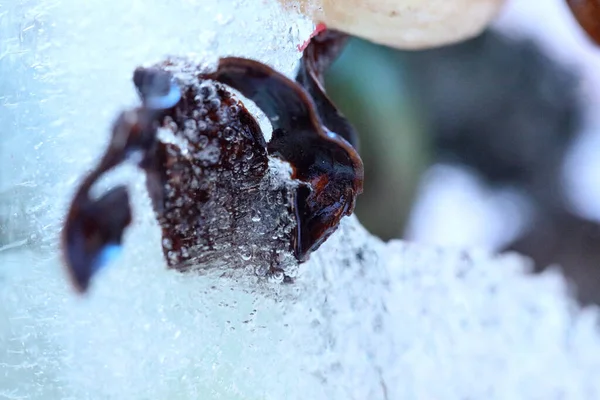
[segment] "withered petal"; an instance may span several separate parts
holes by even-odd
[[[64,257],[66,262],[68,273],[74,286],[78,292],[85,292],[88,288],[92,276],[114,258],[121,245],[122,235],[125,229],[131,223],[131,211],[128,193],[124,186],[118,186],[110,190],[97,200],[90,201],[86,193],[76,197],[69,212],[63,234]]]
[[[293,178],[307,183],[309,187],[300,187],[296,195],[295,209],[298,222],[298,231],[293,244],[295,256],[300,261],[305,261],[311,252],[317,249],[323,242],[337,227],[341,218],[353,212],[356,196],[362,192],[363,176],[363,164],[354,147],[337,132],[333,132],[324,125],[309,94],[298,84],[262,63],[242,58],[229,57],[220,60],[217,70],[204,77],[216,80],[234,88],[256,103],[271,120],[274,130],[268,149],[269,153],[289,162],[294,170]]]
[[[120,114],[113,126],[111,141],[101,160],[80,185],[70,206],[62,233],[62,241],[63,255],[67,271],[77,291],[81,293],[86,291],[94,274],[116,255],[120,248],[123,232],[131,222],[131,210],[128,193],[125,186],[116,186],[97,199],[90,198],[90,191],[94,184],[106,173],[125,161],[135,152],[139,152],[142,156],[140,163],[142,167],[147,158],[156,148],[156,119],[167,109],[176,103],[174,99],[180,99],[179,89],[171,85],[167,91],[155,92],[150,97],[160,100],[148,108],[144,107]],[[154,82],[173,82],[162,73],[161,79],[154,79]],[[169,97],[168,101],[160,101],[161,97]],[[152,74],[145,74],[146,79],[152,78]],[[146,86],[144,90],[151,91],[151,86]],[[140,76],[140,70],[136,70],[136,76]]]
[[[338,57],[349,39],[349,35],[333,30],[325,30],[312,38],[309,44],[304,51],[296,78],[297,82],[305,88],[313,100],[318,114],[323,124],[329,129],[342,137],[358,150],[358,135],[355,129],[337,108],[325,93],[324,84],[324,73]]]
[[[587,33],[590,38],[598,45],[600,45],[600,3],[596,0],[567,0],[567,4],[571,10],[571,11],[581,26]]]
[[[566,0],[567,3],[573,14],[580,25],[587,33],[592,40],[598,45],[600,45],[600,2],[597,0]]]
[[[255,200],[266,195],[259,192],[268,168],[267,152],[290,163],[293,168],[293,177],[303,183],[295,189],[283,188],[267,189],[265,202],[279,205],[266,213],[279,223],[256,233],[257,262],[268,261],[270,271],[276,271],[281,260],[280,251],[291,247],[297,260],[303,262],[335,231],[342,217],[353,212],[356,196],[362,192],[363,164],[354,147],[357,143],[355,131],[326,95],[323,86],[323,74],[338,54],[346,40],[346,35],[328,31],[313,39],[305,51],[296,83],[265,65],[251,60],[231,57],[222,59],[216,72],[199,76],[219,83],[179,88],[170,74],[161,68],[137,68],[133,79],[143,104],[141,108],[122,113],[114,125],[110,144],[99,164],[83,181],[71,205],[63,231],[63,251],[68,272],[77,290],[85,293],[94,274],[119,251],[124,231],[131,222],[131,209],[126,188],[118,185],[96,200],[90,197],[90,189],[104,174],[135,154],[138,166],[146,172],[149,194],[163,232],[163,251],[170,267],[185,270],[190,264],[209,262],[235,243],[247,241],[239,227],[247,220],[258,221],[252,214]],[[222,84],[232,87],[256,103],[271,120],[275,131],[268,146],[256,121],[240,102],[234,99]],[[157,140],[157,128],[167,126],[184,147]],[[288,219],[275,217],[286,210],[290,214]],[[275,241],[262,243],[264,237]]]

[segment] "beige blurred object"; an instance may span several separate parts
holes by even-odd
[[[482,31],[497,14],[505,0],[278,0],[288,7],[293,8],[310,17],[316,23],[323,23],[327,26],[377,43],[404,49],[421,49],[453,43],[473,37]]]

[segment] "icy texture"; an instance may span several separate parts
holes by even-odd
[[[289,75],[293,73],[300,55],[295,46],[309,37],[313,24],[292,14],[283,12],[275,2],[247,0],[163,0],[135,1],[24,0],[0,2],[0,118],[2,122],[2,159],[0,163],[0,193],[6,193],[18,185],[37,209],[35,224],[42,238],[48,238],[57,231],[58,216],[64,212],[68,196],[48,200],[55,193],[72,192],[81,176],[99,155],[108,141],[110,127],[119,110],[139,103],[131,79],[137,65],[159,62],[168,56],[190,56],[215,61],[220,56],[231,55],[252,57],[268,64]]]
[[[163,268],[158,247],[143,247],[148,238],[133,235],[127,243],[137,249],[98,279],[91,297],[83,301],[70,295],[54,258],[42,259],[31,253],[26,257],[0,253],[5,277],[0,294],[0,367],[0,394],[7,398],[46,399],[64,398],[93,399],[153,398],[258,399],[597,399],[600,394],[600,347],[596,310],[579,311],[567,297],[562,279],[553,271],[537,278],[524,275],[524,260],[516,256],[497,257],[440,250],[395,242],[385,245],[371,237],[350,217],[303,269],[295,285],[258,282],[252,280],[186,276]]]
[[[263,277],[267,274],[280,280],[296,276],[297,262],[291,251],[290,244],[297,226],[293,210],[294,194],[300,182],[291,180],[291,165],[268,156],[263,135],[242,103],[223,84],[197,79],[202,66],[178,57],[156,67],[173,71],[177,79],[184,99],[170,115],[163,119],[157,154],[165,174],[165,178],[156,178],[160,173],[147,175],[151,195],[163,233],[162,244],[169,266],[182,270],[221,267],[225,275],[234,268]]]
[[[68,202],[82,174],[100,155],[116,112],[137,102],[130,79],[134,66],[158,61],[168,54],[202,53],[252,55],[291,75],[298,54],[294,46],[306,38],[311,25],[260,1],[20,1],[0,2],[0,110],[2,153],[0,169],[1,213],[12,228],[0,246],[0,399],[360,399],[600,399],[600,347],[596,310],[579,311],[567,295],[561,277],[553,272],[537,278],[524,275],[525,261],[512,255],[499,258],[392,243],[385,245],[369,236],[354,218],[345,218],[341,228],[302,268],[294,286],[260,281],[248,274],[225,279],[215,270],[201,277],[167,270],[162,255],[159,229],[153,217],[141,174],[131,169],[120,170],[115,179],[133,182],[135,222],[125,237],[124,257],[98,275],[89,298],[75,298],[61,269],[56,237]]]

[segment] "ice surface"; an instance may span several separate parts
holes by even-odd
[[[560,275],[551,271],[540,277],[526,276],[526,262],[515,256],[498,257],[409,245],[399,242],[384,244],[368,235],[353,217],[345,219],[340,230],[304,265],[294,286],[244,277],[224,278],[210,273],[201,277],[166,270],[162,256],[159,230],[152,215],[140,172],[124,168],[115,179],[133,182],[135,222],[126,235],[123,256],[99,275],[88,298],[75,297],[68,285],[57,250],[57,233],[67,204],[83,172],[91,167],[107,142],[109,128],[118,110],[137,103],[130,77],[135,65],[157,62],[167,54],[242,55],[256,57],[291,75],[298,54],[295,47],[307,37],[312,25],[263,1],[102,1],[0,0],[0,133],[1,137],[0,180],[2,226],[11,225],[10,235],[0,236],[0,253],[0,399],[466,399],[600,399],[600,342],[597,329],[598,313],[593,309],[580,311],[569,298]]]
[[[69,0],[62,1],[44,0],[16,1],[0,2],[0,21],[2,28],[0,55],[0,76],[10,78],[0,81],[3,106],[0,110],[0,120],[9,122],[3,126],[3,158],[1,168],[0,193],[25,182],[35,187],[37,205],[46,202],[48,193],[73,191],[74,183],[99,155],[109,138],[109,129],[119,110],[139,103],[131,79],[135,66],[161,61],[168,55],[181,56],[193,55],[207,59],[228,55],[248,56],[261,60],[289,75],[293,72],[300,54],[295,47],[311,33],[313,24],[294,15],[282,12],[276,4],[239,0],[184,0],[174,3],[168,0],[132,1],[128,2],[96,0],[87,1]],[[40,211],[39,225],[55,231],[56,216],[63,211],[67,196],[61,196],[63,203],[55,201],[45,205],[53,210],[48,214]]]
[[[261,284],[247,280],[228,280],[209,275],[200,279],[166,270],[154,260],[161,256],[158,247],[143,247],[148,238],[131,236],[127,258],[100,276],[89,299],[81,300],[70,295],[62,274],[56,268],[56,258],[42,258],[33,254],[1,253],[4,279],[0,299],[1,387],[6,398],[48,399],[57,398],[96,399],[150,398],[257,399],[597,399],[600,394],[600,350],[596,310],[579,311],[567,297],[561,276],[553,272],[535,278],[524,276],[524,260],[514,255],[499,257],[440,250],[395,242],[385,245],[370,237],[352,217],[305,265],[295,285]]]

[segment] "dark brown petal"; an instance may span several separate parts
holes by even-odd
[[[94,273],[111,261],[118,253],[121,246],[122,234],[131,221],[131,212],[127,190],[122,185],[112,189],[95,201],[75,201],[71,207],[63,233],[64,251],[64,256],[67,263],[69,275],[74,286],[78,292],[85,292]]]
[[[290,214],[290,208],[285,189],[270,191],[265,188],[268,160],[264,137],[256,121],[244,106],[221,84],[210,81],[185,87],[182,100],[161,122],[162,127],[170,131],[178,144],[160,142],[155,160],[146,167],[148,188],[162,231],[164,253],[169,266],[181,270],[200,266],[204,268],[220,263],[234,267],[242,265],[238,256],[239,248],[254,247],[253,262],[277,268],[276,251],[289,251],[292,227],[286,235],[276,218],[266,217],[263,225],[252,221],[254,211],[259,214],[268,205],[260,203],[264,199],[276,203],[281,198],[280,212]],[[258,226],[264,227],[267,231],[259,232]],[[283,223],[292,223],[291,218]]]
[[[332,132],[324,126],[309,95],[302,87],[271,68],[258,62],[241,58],[224,58],[220,60],[217,71],[206,76],[228,85],[237,90],[256,103],[271,120],[274,130],[268,149],[270,153],[290,163],[295,171],[292,177],[306,183],[309,187],[300,187],[296,195],[295,211],[298,219],[298,229],[294,242],[294,252],[299,261],[305,261],[308,257],[337,227],[341,218],[352,213],[356,196],[362,192],[363,172],[362,162],[355,149],[335,132]]]
[[[590,37],[596,44],[600,45],[600,0],[567,0],[567,3],[576,19]]]
[[[139,124],[143,118],[144,110],[135,110],[128,113],[123,113],[114,124],[112,139],[103,157],[96,168],[86,177],[78,189],[70,206],[62,233],[63,251],[67,271],[76,289],[80,292],[85,292],[93,275],[108,261],[107,257],[111,256],[120,245],[123,232],[131,220],[131,211],[126,187],[120,186],[112,189],[98,199],[90,198],[90,189],[103,175],[124,161],[130,152],[149,144],[142,133],[146,130]]]
[[[324,87],[324,73],[337,58],[345,46],[348,39],[348,35],[334,30],[325,30],[314,37],[304,51],[296,78],[296,81],[303,86],[312,98],[315,104],[317,112],[323,124],[330,130],[335,132],[351,144],[354,148],[358,150],[358,135],[354,128],[335,106],[326,94]]]
[[[156,120],[166,110],[158,108],[142,108],[122,113],[113,125],[112,138],[104,155],[98,164],[84,180],[78,189],[70,206],[62,233],[63,256],[68,273],[76,289],[80,292],[86,292],[93,275],[116,255],[120,248],[124,231],[131,221],[131,211],[127,189],[123,186],[117,186],[98,198],[91,198],[90,193],[91,188],[101,177],[136,153],[141,155],[141,166],[147,161],[148,155],[153,153],[156,147]],[[176,103],[180,99],[179,89],[173,84],[162,94],[155,92],[150,97],[160,103],[160,96],[168,96],[168,101],[162,104]],[[170,76],[163,75],[163,83],[170,82]]]

